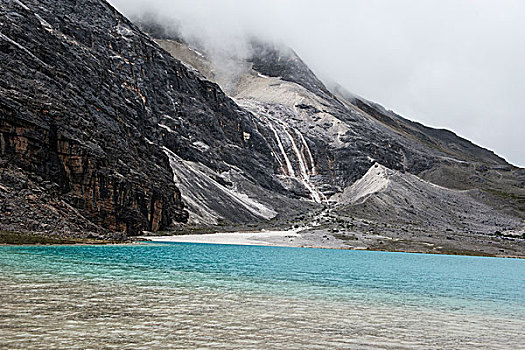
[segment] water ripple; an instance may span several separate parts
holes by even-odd
[[[265,247],[244,247],[189,244],[95,247],[0,247],[0,294],[2,298],[0,313],[0,348],[17,349],[42,349],[57,348],[80,349],[156,349],[177,348],[260,349],[444,349],[517,349],[525,343],[525,262],[520,260],[457,257]]]

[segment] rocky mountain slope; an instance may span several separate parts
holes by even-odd
[[[318,167],[324,168],[321,173],[333,172],[344,176],[335,176],[327,182],[338,187],[333,189],[339,191],[362,176],[375,161],[391,168],[420,175],[427,171],[454,166],[461,167],[478,166],[473,172],[482,177],[484,172],[495,170],[511,173],[512,183],[509,190],[519,189],[523,171],[511,165],[491,151],[479,147],[447,130],[432,129],[403,118],[379,105],[353,95],[338,86],[328,89],[323,85],[292,50],[255,42],[250,67],[237,82],[237,86],[230,94],[235,101],[258,116],[266,110],[289,127],[297,129],[309,141],[309,145],[322,140],[328,147],[329,156],[337,158],[337,163],[319,157],[314,157]],[[174,39],[167,39],[164,32],[164,39],[157,39],[158,43],[175,56],[192,66],[199,68],[208,79],[219,81],[212,70],[212,65],[203,54],[190,47],[174,34]],[[349,159],[352,160],[355,171],[348,166]],[[454,176],[449,176],[445,181],[452,181]],[[459,182],[452,187],[461,187]],[[318,150],[309,150],[314,153]],[[456,182],[464,180],[459,178]]]
[[[169,52],[200,71],[209,79],[228,87],[227,91],[236,102],[254,115],[261,124],[271,129],[276,142],[272,152],[279,161],[277,176],[285,188],[311,200],[329,204],[332,209],[320,217],[307,217],[305,224],[318,219],[329,233],[332,227],[350,232],[369,232],[369,225],[356,225],[350,230],[342,223],[353,217],[374,223],[392,236],[411,230],[421,237],[436,235],[446,241],[446,246],[453,250],[464,245],[480,252],[487,242],[477,245],[470,241],[451,242],[450,235],[478,239],[506,235],[511,242],[522,237],[525,196],[524,170],[513,166],[492,152],[475,145],[449,131],[429,128],[401,117],[377,104],[351,94],[339,86],[325,87],[291,49],[253,41],[253,57],[239,65],[248,67],[232,89],[230,81],[222,83],[220,74],[214,73],[213,55],[207,56],[205,47],[191,46],[174,33],[164,32],[156,41]],[[356,184],[367,179],[376,165],[388,174],[389,191],[379,191],[356,202],[357,194],[350,191]],[[155,37],[160,33],[142,22],[141,27]],[[323,236],[328,232],[321,230],[315,234]],[[499,253],[496,243],[491,253]]]
[[[479,190],[453,190],[425,181],[414,175],[389,169],[376,163],[365,175],[342,193],[337,195],[335,199],[341,206],[341,212],[374,221],[382,221],[389,224],[401,226],[411,226],[438,233],[453,232],[460,232],[470,233],[481,232],[492,233],[500,230],[505,231],[519,226],[522,222],[517,218],[512,216],[499,213],[491,207],[476,200],[472,192],[479,192]]]
[[[1,1],[0,24],[1,65],[0,100],[1,164],[4,173],[23,172],[32,178],[40,191],[45,191],[45,180],[58,185],[56,200],[77,210],[86,221],[106,230],[132,234],[166,229],[174,223],[188,220],[180,192],[173,180],[172,164],[177,158],[211,169],[220,183],[220,173],[232,171],[250,183],[279,192],[279,186],[273,178],[274,159],[251,114],[242,110],[213,83],[206,80],[158,47],[151,39],[103,0],[82,1]],[[25,213],[38,213],[31,222],[45,221],[46,214],[27,198],[23,200],[29,211],[21,210],[18,205],[10,205],[8,200],[14,189],[6,176],[2,176],[4,204],[17,210],[2,210],[2,226],[7,229],[43,230],[43,226],[24,222]],[[240,200],[230,197],[229,219],[242,221],[266,219],[271,211],[263,214],[249,206],[238,205],[246,199]],[[65,225],[64,231],[76,228]],[[38,196],[36,191],[27,196]]]
[[[390,227],[393,235],[415,226],[421,235],[448,229],[468,235],[520,235],[525,214],[525,172],[492,153],[446,130],[432,129],[403,118],[381,106],[354,95],[337,86],[326,87],[291,49],[255,40],[251,43],[252,55],[246,61],[228,62],[238,66],[234,76],[224,73],[203,46],[191,45],[157,23],[138,21],[139,28],[102,0],[90,0],[83,2],[37,0],[3,1],[0,11],[0,55],[2,59],[0,89],[0,196],[2,200],[0,229],[91,234],[99,235],[114,231],[126,235],[147,231],[170,230],[184,225],[251,224],[265,222],[319,224],[328,232],[350,217]],[[364,230],[358,225],[348,232]]]

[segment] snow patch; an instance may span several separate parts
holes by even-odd
[[[165,114],[166,115],[161,116],[164,118],[174,121],[178,121],[178,120],[170,116]],[[182,118],[178,117],[179,120]]]
[[[193,48],[189,47],[188,48],[189,50],[193,52],[199,56],[204,58],[205,56],[204,54]]]
[[[29,11],[30,10],[28,6],[27,6],[19,0],[14,0],[14,2],[18,4],[20,6],[25,10]]]
[[[176,132],[169,127],[163,124],[159,123],[158,122],[158,126],[166,130],[171,133],[175,133]]]
[[[210,146],[205,143],[201,141],[196,141],[191,144],[194,146],[202,152],[205,152],[209,150],[210,148]]]
[[[119,35],[126,40],[130,41],[130,37],[132,37],[135,35],[133,31],[129,28],[120,24],[119,23],[116,27],[116,30]]]
[[[40,23],[47,31],[52,32],[54,31],[54,29],[50,24],[37,14],[35,12],[35,16],[39,21]]]

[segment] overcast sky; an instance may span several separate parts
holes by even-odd
[[[458,134],[494,151],[514,164],[525,166],[525,1],[513,0],[253,0],[109,0],[112,4],[129,16],[147,12],[156,12],[173,22],[181,22],[185,32],[233,50],[243,50],[242,37],[249,35],[258,35],[268,39],[279,40],[295,49],[321,79],[336,81],[354,93],[379,103],[407,118],[421,122],[429,126],[451,129]]]

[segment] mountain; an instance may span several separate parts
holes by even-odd
[[[0,91],[2,179],[4,202],[13,210],[3,209],[2,223],[5,228],[43,230],[38,224],[49,214],[33,198],[40,198],[39,193],[47,193],[45,187],[48,182],[58,186],[54,200],[57,204],[73,208],[85,221],[106,230],[135,234],[144,231],[164,230],[176,222],[186,222],[188,218],[179,190],[173,181],[173,174],[170,164],[178,157],[187,162],[196,162],[218,173],[234,171],[268,188],[276,188],[272,175],[273,163],[269,149],[251,115],[242,110],[213,83],[206,80],[158,47],[151,39],[104,1],[93,0],[80,3],[67,1],[2,1],[1,32],[1,74]],[[20,172],[28,175],[35,188],[23,193],[13,194],[11,177]],[[231,211],[230,216],[244,220],[265,218],[248,207]],[[22,207],[8,204],[13,196],[25,203]],[[64,231],[76,228],[64,224]]]
[[[481,236],[521,245],[525,207],[525,172],[486,150],[446,130],[432,129],[406,119],[339,86],[325,86],[292,49],[254,39],[250,42],[251,56],[244,60],[230,59],[226,65],[204,46],[187,43],[179,34],[150,19],[129,21],[103,0],[90,0],[80,3],[68,1],[3,1],[0,19],[0,54],[2,59],[0,89],[0,132],[1,138],[0,197],[2,201],[0,229],[81,235],[134,235],[150,231],[165,231],[205,225],[274,225],[319,223],[319,235],[337,230],[339,238],[361,230],[365,221],[387,228],[392,236],[406,231],[406,227],[417,227],[418,237],[461,231],[468,237]],[[358,218],[360,224],[351,229],[340,223]],[[453,244],[460,247],[465,241],[460,239]]]
[[[504,225],[511,227],[519,225],[519,220],[510,216],[502,215],[494,212],[493,208],[476,201],[470,192],[478,190],[469,190],[465,191],[449,189],[426,181],[414,175],[389,169],[376,163],[365,175],[340,194],[336,195],[337,203],[344,205],[352,205],[351,213],[359,213],[360,217],[379,220],[384,217],[390,219],[391,223],[404,224],[409,223],[414,226],[423,227],[427,224],[435,226],[436,230],[446,230],[450,231],[475,228],[479,231],[493,231]],[[462,221],[466,221],[473,224],[464,226]]]

